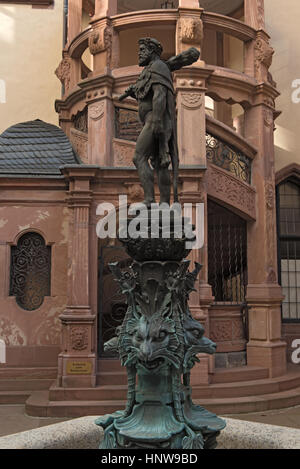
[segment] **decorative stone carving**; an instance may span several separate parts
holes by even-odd
[[[61,340],[61,331],[62,327],[60,319],[56,316],[49,318],[40,325],[38,327],[34,334],[35,342],[38,345],[59,345]]]
[[[135,146],[136,145],[125,142],[114,140],[113,144],[114,154],[114,165],[120,167],[128,167],[133,166],[133,160],[135,148]]]
[[[267,283],[277,283],[277,275],[275,270],[274,261],[274,255],[276,252],[276,236],[275,213],[275,185],[273,181],[265,181],[265,201],[267,210],[266,211],[266,234],[265,238],[267,258],[268,267],[267,271],[266,278]]]
[[[209,164],[208,167],[208,194],[227,203],[240,210],[254,219],[256,218],[255,200],[256,200],[254,188],[253,189],[246,184],[238,180],[229,174],[213,165]]]
[[[190,17],[182,17],[179,21],[179,38],[182,43],[189,44],[200,44],[203,38],[203,24],[200,18]]]
[[[104,115],[104,109],[105,105],[104,101],[100,101],[89,106],[89,117],[93,120],[100,120]]]
[[[265,25],[265,21],[264,4],[264,0],[257,0],[257,15],[258,29],[264,29]]]
[[[0,337],[4,339],[7,346],[22,346],[27,345],[27,338],[25,334],[14,322],[9,319],[5,318],[0,318]]]
[[[210,330],[210,334],[211,340],[217,342],[230,341],[232,338],[232,329],[231,324],[232,326],[231,320],[215,320],[217,321],[212,321]]]
[[[63,85],[65,89],[65,92],[68,92],[70,87],[70,83],[71,63],[71,59],[68,57],[64,57],[55,71],[56,76],[57,76]]]
[[[87,163],[88,157],[88,136],[87,134],[82,132],[75,129],[71,129],[71,134],[70,138],[73,146],[75,150],[83,161],[85,163]]]
[[[182,102],[185,107],[191,109],[197,109],[201,108],[202,104],[202,94],[200,93],[195,93],[185,92],[181,94],[182,98]]]
[[[82,351],[87,349],[88,347],[88,327],[76,326],[71,328],[71,346],[73,350]]]
[[[268,127],[274,129],[274,118],[273,111],[270,109],[264,109],[264,124]]]
[[[142,187],[138,184],[133,184],[128,187],[128,195],[129,199],[132,203],[137,202],[139,202],[143,196],[143,191]]]
[[[270,46],[266,40],[261,37],[257,37],[254,48],[255,50],[255,71],[257,80],[267,79],[267,72],[265,77],[263,76],[263,72],[261,68],[263,66],[265,66],[267,71],[269,69],[272,63],[272,59],[274,54],[274,49]]]
[[[92,55],[95,55],[102,52],[107,51],[107,65],[109,65],[111,57],[112,43],[112,28],[107,26],[97,27],[93,29],[91,34],[89,38],[89,48]]]

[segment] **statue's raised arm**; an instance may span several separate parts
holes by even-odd
[[[176,56],[171,57],[167,62],[166,62],[172,72],[180,69],[183,67],[191,65],[195,62],[200,58],[200,51],[193,47],[192,47],[187,50]]]

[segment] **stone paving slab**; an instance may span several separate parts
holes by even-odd
[[[0,449],[97,449],[103,436],[103,430],[97,427],[94,422],[97,416],[89,416],[58,423],[16,434],[5,436],[0,439]],[[241,420],[237,420],[226,418],[227,426],[218,439],[219,444],[218,449],[300,449],[300,430],[279,426],[275,426]]]

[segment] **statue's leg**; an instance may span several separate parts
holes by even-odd
[[[158,178],[158,182],[160,193],[160,203],[166,203],[170,205],[170,189],[171,185],[170,172],[168,168],[163,168],[159,167],[157,171]]]
[[[144,127],[137,140],[135,153],[133,161],[138,171],[140,181],[144,190],[144,195],[145,199],[144,203],[148,206],[155,202],[154,187],[154,178],[153,171],[150,166],[148,162],[149,157],[152,155],[153,151],[154,143],[154,139],[152,130],[149,124],[146,123]]]
[[[170,123],[166,123],[165,132],[162,139],[160,139],[159,146],[159,152],[160,154],[159,163],[157,167],[158,184],[160,192],[160,203],[166,203],[170,205],[170,193],[171,183],[170,172],[168,168],[170,163],[169,146],[169,142],[171,137],[172,131]]]

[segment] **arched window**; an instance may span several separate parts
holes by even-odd
[[[51,258],[51,247],[47,246],[42,236],[37,233],[31,232],[23,235],[19,240],[16,246],[11,247],[11,261],[10,284],[10,296],[15,296],[18,305],[23,309],[30,311],[35,310],[42,305],[45,296],[50,296]]]
[[[300,183],[295,179],[283,181],[277,188],[278,213],[279,267],[279,278],[285,297],[282,308],[283,321],[300,321]]]

